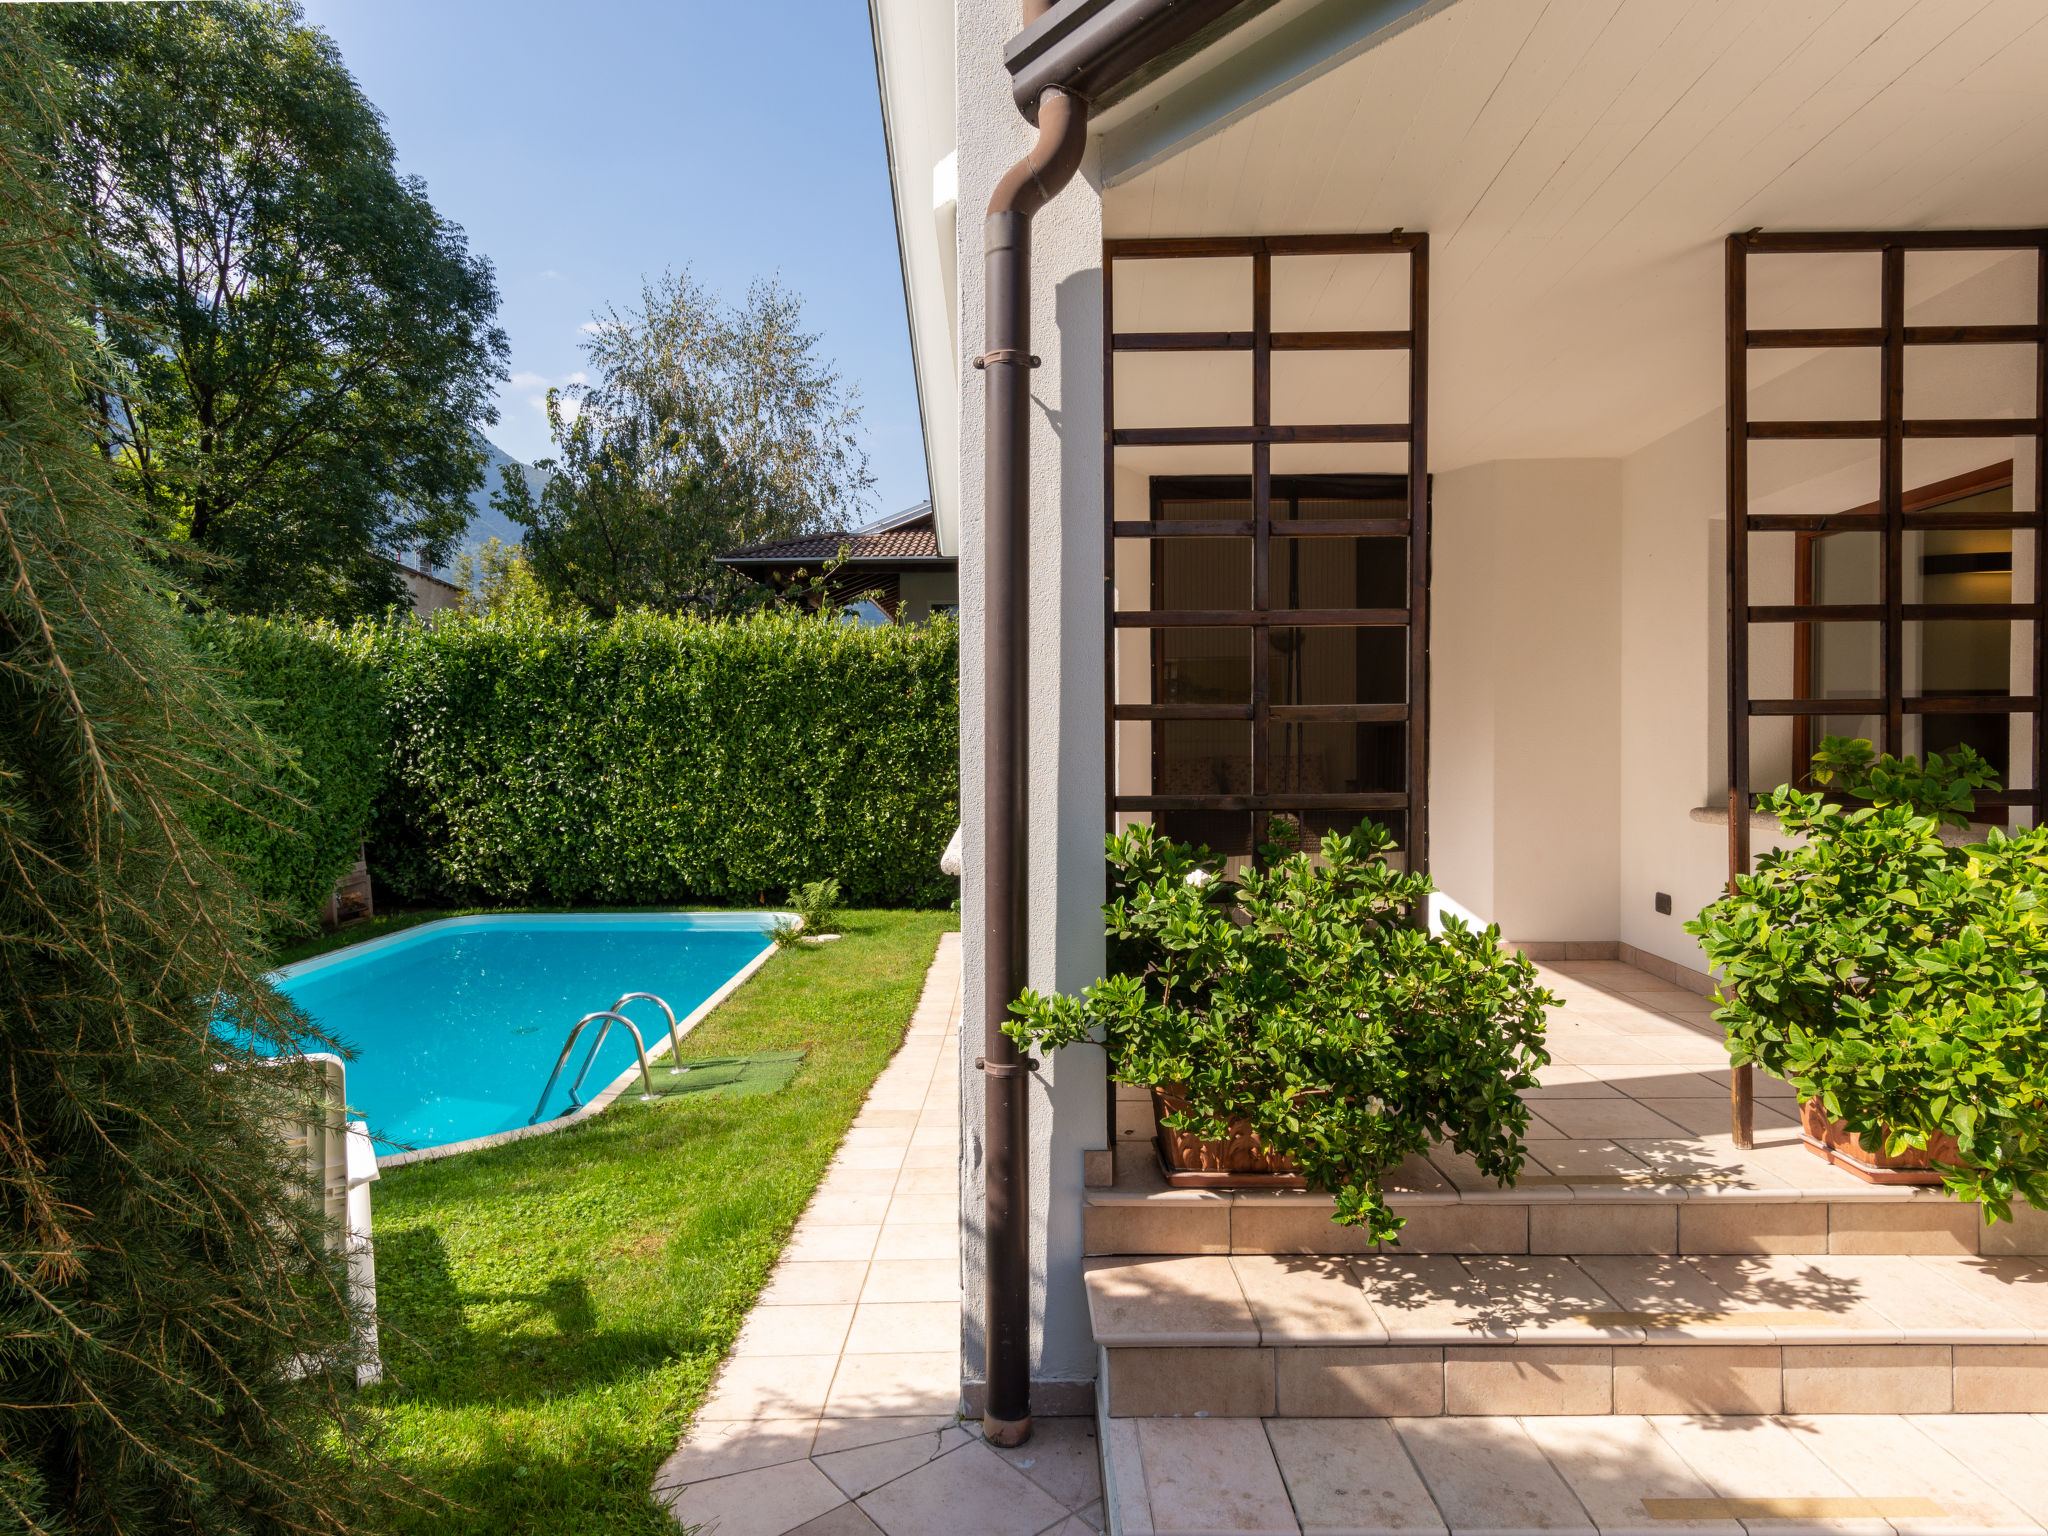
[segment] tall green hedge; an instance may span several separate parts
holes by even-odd
[[[282,753],[270,776],[280,795],[247,812],[213,806],[199,820],[247,887],[284,913],[277,927],[309,929],[336,882],[355,860],[385,775],[388,741],[380,682],[363,648],[331,627],[278,619],[210,616],[193,622],[192,633],[200,655],[221,669],[225,685],[239,697]]]
[[[683,902],[775,899],[800,882],[835,876],[852,904],[941,903],[957,890],[937,862],[958,818],[957,625],[943,618],[922,626],[868,627],[774,611],[744,621],[710,622],[636,613],[605,623],[521,613],[359,627],[347,641],[378,675],[391,732],[390,773],[370,839],[379,891],[407,901]]]

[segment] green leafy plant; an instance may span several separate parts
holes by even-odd
[[[790,904],[796,914],[794,920],[780,920],[770,929],[777,946],[786,947],[802,939],[828,934],[840,911],[840,889],[838,880],[829,878],[807,882],[793,889],[790,895]]]
[[[1414,921],[1432,887],[1426,875],[1396,873],[1387,863],[1391,835],[1368,822],[1349,833],[1324,836],[1318,854],[1296,853],[1237,876],[1222,874],[1211,857],[1136,826],[1109,841],[1113,897],[1105,909],[1111,973],[1078,997],[1023,994],[1006,1029],[1021,1045],[1047,1050],[1098,1039],[1118,1081],[1171,1089],[1187,1102],[1167,1123],[1220,1141],[1240,1122],[1336,1198],[1336,1219],[1391,1241],[1403,1225],[1384,1202],[1379,1180],[1404,1159],[1446,1139],[1488,1174],[1511,1183],[1521,1169],[1528,1111],[1519,1096],[1549,1059],[1543,1048],[1543,1011],[1558,1000],[1538,986],[1533,965],[1498,948],[1498,930],[1477,931],[1446,915],[1441,933],[1426,932]]]
[[[275,909],[268,924],[273,942],[310,931],[335,882],[356,858],[386,771],[389,742],[381,689],[376,674],[332,626],[213,614],[192,622],[191,634],[202,657],[214,664],[280,752],[267,778],[275,793],[254,806],[206,806],[194,815],[242,880]]]
[[[391,735],[391,767],[369,842],[379,888],[412,903],[757,901],[831,876],[847,900],[866,905],[943,905],[958,888],[937,863],[958,814],[958,625],[948,617],[917,626],[861,626],[776,608],[743,620],[713,621],[636,611],[605,622],[515,604],[495,613],[361,624],[345,636],[378,676]]]
[[[1797,845],[1761,856],[1756,870],[1687,925],[1720,973],[1721,1010],[1733,1062],[1760,1064],[1848,1127],[1866,1150],[1926,1150],[1953,1136],[1961,1163],[1940,1165],[1946,1187],[1959,1198],[1981,1202],[1987,1221],[2009,1218],[2014,1198],[2048,1209],[2048,1022],[2041,978],[2048,965],[2048,829],[1991,830],[1983,842],[1960,846],[1943,837],[1943,826],[1966,824],[1975,789],[1997,785],[1997,775],[1969,749],[1923,762],[1876,755],[1866,743],[1830,738],[1816,755],[1816,778],[1872,804],[1849,808],[1785,787],[1762,802]]]

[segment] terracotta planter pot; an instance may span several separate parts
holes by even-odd
[[[1807,1149],[1824,1160],[1866,1182],[1888,1185],[1941,1186],[1942,1177],[1931,1165],[1937,1161],[1953,1165],[1961,1161],[1958,1144],[1946,1134],[1935,1138],[1926,1152],[1910,1149],[1894,1156],[1883,1151],[1867,1152],[1841,1121],[1830,1119],[1818,1101],[1804,1100],[1800,1102],[1802,1140]]]
[[[1225,1189],[1306,1188],[1306,1182],[1287,1159],[1265,1149],[1248,1122],[1234,1122],[1232,1137],[1226,1141],[1208,1140],[1159,1124],[1155,1137],[1163,1172],[1170,1186]],[[1156,1116],[1162,1117],[1186,1109],[1186,1099],[1155,1086],[1151,1091]]]

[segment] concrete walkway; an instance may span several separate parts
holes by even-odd
[[[657,1474],[654,1492],[682,1524],[716,1536],[929,1536],[968,1530],[995,1536],[1085,1536],[1102,1530],[1100,1467],[1093,1420],[1045,1420],[1027,1446],[997,1451],[959,1418],[958,1035],[961,1005],[961,945],[957,932],[943,937],[903,1045],[877,1080],[686,1438]]]

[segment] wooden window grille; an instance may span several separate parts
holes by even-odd
[[[2011,732],[2010,780],[2003,792],[1979,796],[1979,806],[2038,808],[2047,785],[2039,694],[2047,667],[2048,548],[2043,478],[2048,429],[2048,230],[1900,233],[1746,233],[1726,240],[1728,841],[1730,880],[1750,869],[1753,722],[1764,717],[1791,717],[1789,782],[1805,785],[1817,720],[1859,716],[1875,722],[1874,746],[1895,756],[1908,750],[1908,719],[1937,717],[2026,716],[2024,732]],[[1750,315],[1751,261],[1760,256],[1844,256],[1858,253],[1877,256],[1877,325],[1753,328]],[[2031,320],[2007,324],[1907,324],[1908,255],[1915,252],[2033,253]],[[2031,534],[2031,578],[2022,600],[1994,603],[1910,602],[1906,539],[1910,533],[1962,529]],[[1752,447],[1761,441],[1874,441],[1878,492],[1874,502],[1828,512],[1757,512],[1751,504]],[[1857,419],[1753,419],[1750,392],[1751,354],[1790,349],[1826,354],[1844,348],[1877,354],[1877,412]],[[2030,404],[2023,415],[1966,417],[1907,410],[1907,368],[1916,348],[2031,346]],[[1908,625],[1960,621],[2028,622],[2024,667],[2011,665],[2005,688],[1958,695],[1908,687]],[[1877,637],[1873,683],[1861,696],[1816,696],[1814,649],[1841,625],[1864,625]],[[1815,587],[1815,559],[1825,540],[1860,533],[1876,539],[1874,602],[1829,602]],[[1931,439],[2002,441],[2006,456],[1927,485],[1911,485],[1906,444]],[[1792,533],[1791,604],[1752,603],[1752,535]],[[1752,628],[1790,626],[1790,683],[1787,694],[1757,697],[1752,685]],[[1736,1142],[1750,1145],[1749,1073],[1744,1067],[1732,1079]],[[2008,506],[1985,506],[1999,487],[2011,487]],[[2012,448],[2029,445],[2017,479]]]
[[[1104,582],[1108,824],[1113,831],[1129,812],[1149,812],[1225,853],[1227,839],[1199,833],[1233,822],[1246,828],[1243,852],[1268,842],[1274,815],[1293,816],[1306,836],[1369,814],[1394,824],[1409,869],[1427,869],[1429,487],[1427,463],[1428,236],[1397,231],[1389,234],[1107,241],[1104,268],[1105,481]],[[1351,255],[1405,256],[1407,324],[1396,329],[1275,331],[1272,324],[1274,258]],[[1248,353],[1251,365],[1249,422],[1234,425],[1130,426],[1117,422],[1117,357],[1137,353]],[[1273,421],[1274,352],[1406,352],[1406,420],[1304,425]],[[1117,331],[1114,275],[1120,262],[1249,258],[1250,329]],[[1119,447],[1212,447],[1248,446],[1249,475],[1153,475],[1146,521],[1117,518],[1116,452]],[[1169,571],[1177,559],[1240,540],[1250,567],[1229,606],[1174,607]],[[1171,634],[1245,635],[1245,684],[1177,689],[1169,685]],[[1161,741],[1166,730],[1234,729],[1250,728],[1242,763],[1220,760],[1215,783],[1196,786],[1163,780]],[[1405,474],[1278,474],[1272,468],[1278,444],[1390,444],[1405,453]],[[1315,577],[1327,577],[1337,540],[1349,540],[1356,564],[1348,607],[1304,607],[1298,576],[1306,549]],[[1350,699],[1306,699],[1302,687],[1308,645],[1356,650]],[[1288,744],[1308,732],[1348,727],[1349,788],[1318,781]],[[1119,722],[1151,722],[1153,743],[1149,793],[1118,792]],[[1118,540],[1149,540],[1150,574],[1144,609],[1116,606]],[[1150,700],[1119,699],[1119,632],[1149,630]],[[1390,571],[1386,551],[1399,542],[1398,566]]]

